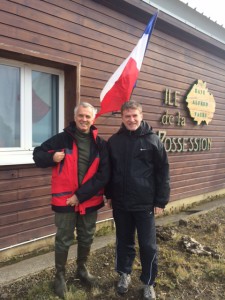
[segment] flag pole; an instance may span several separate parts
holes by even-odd
[[[152,16],[154,16],[155,14],[156,18],[154,18],[154,20],[153,24],[151,28],[151,31],[148,37],[148,40],[147,40],[145,52],[144,54],[145,56],[145,53],[146,53],[149,42],[152,32],[154,29],[156,21],[158,16],[159,10],[157,10],[157,12]],[[135,87],[136,87],[137,81],[136,81],[134,86],[132,92],[128,101],[130,101]],[[147,26],[146,27],[145,31],[146,31],[148,27],[151,20],[151,18]]]
[[[130,100],[132,94],[137,81],[138,76],[151,35],[154,28],[159,10],[152,16],[143,33],[137,44],[130,54],[117,69],[109,79],[105,85],[100,95],[101,107],[99,112],[97,113],[96,118],[103,114],[111,112],[115,112],[120,110],[122,104]]]

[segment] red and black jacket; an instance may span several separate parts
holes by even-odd
[[[98,136],[96,127],[91,126],[92,143],[91,144],[89,166],[81,185],[78,184],[78,150],[76,140],[74,136],[76,128],[75,122],[72,122],[69,127],[65,128],[63,132],[56,135],[46,141],[34,149],[33,156],[36,166],[44,168],[52,166],[52,209],[57,212],[70,212],[76,210],[81,214],[85,214],[97,210],[103,206],[103,199],[104,187],[108,182],[110,173],[109,166],[109,160],[106,142]],[[55,163],[53,160],[53,154],[58,151],[63,151],[66,153],[64,160],[59,163]],[[79,205],[75,207],[67,206],[66,203],[67,199],[73,195],[75,193],[79,201]]]

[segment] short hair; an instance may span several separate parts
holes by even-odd
[[[92,109],[93,115],[95,117],[97,113],[97,110],[94,106],[87,102],[82,102],[78,104],[74,109],[74,113],[76,116],[77,111],[80,106],[87,108],[87,107]]]
[[[121,107],[121,114],[123,114],[124,110],[133,109],[138,109],[141,114],[142,112],[142,105],[134,100],[129,100],[131,101],[128,101],[124,103],[123,104]]]

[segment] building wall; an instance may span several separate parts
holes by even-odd
[[[224,174],[225,168],[224,139],[225,111],[224,101],[225,89],[225,64],[224,45],[209,38],[161,12],[160,13],[147,50],[137,84],[131,97],[143,103],[144,117],[151,125],[155,131],[166,131],[167,137],[207,137],[213,140],[210,151],[198,151],[168,152],[171,170],[171,203],[192,197],[206,196],[211,193],[220,194],[225,188]],[[143,32],[148,20],[155,10],[141,1],[123,1],[59,0],[16,0],[12,1],[0,0],[0,57],[32,62],[64,69],[67,78],[65,92],[66,101],[65,114],[65,126],[73,115],[73,106],[79,101],[88,101],[99,108],[99,95],[106,81],[132,50]],[[50,169],[37,169],[34,165],[22,165],[18,166],[0,166],[0,249],[49,235],[55,232],[53,216],[50,206]],[[216,109],[213,119],[208,125],[204,124],[197,125],[190,116],[185,99],[190,88],[198,78],[207,83],[207,87],[216,100]],[[117,130],[121,123],[119,115],[108,114],[97,119],[96,123],[102,136],[106,139]],[[185,121],[185,126],[162,124],[162,117],[166,112],[174,117],[179,113]],[[111,212],[103,209],[99,215],[99,221],[111,217]],[[171,105],[165,105],[165,89],[171,90]],[[173,98],[176,92],[178,106],[174,105]],[[79,66],[79,72],[73,71],[75,66]]]

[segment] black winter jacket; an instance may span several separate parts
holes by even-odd
[[[123,124],[119,131],[108,140],[108,146],[111,163],[111,179],[106,191],[106,197],[112,200],[112,204],[113,208],[132,211],[151,210],[155,207],[164,208],[168,202],[170,193],[169,172],[169,165],[166,151],[158,136],[153,132],[148,124],[144,121],[142,121],[140,127],[135,131],[129,131]]]

